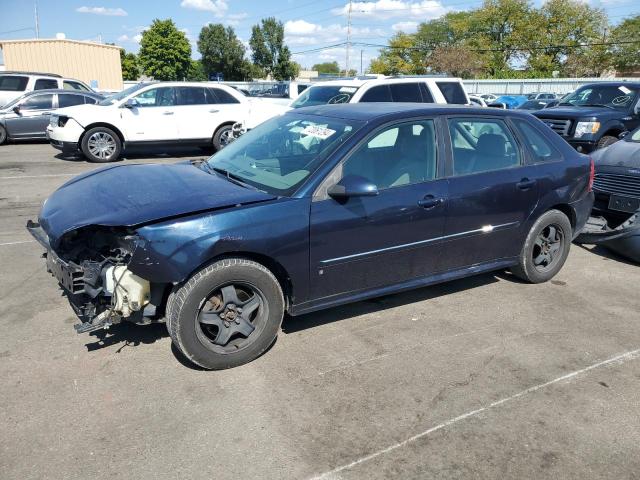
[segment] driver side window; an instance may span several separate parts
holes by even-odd
[[[436,144],[435,129],[433,120],[421,120],[390,126],[377,133],[355,151],[342,165],[342,177],[353,175],[364,177],[376,185],[379,190],[423,182],[434,179],[436,175]]]

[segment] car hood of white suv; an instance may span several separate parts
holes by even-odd
[[[61,116],[66,116],[75,120],[81,125],[83,126],[98,120],[105,121],[113,115],[117,115],[119,108],[112,105],[83,104],[81,105],[66,107],[55,110],[55,114]]]

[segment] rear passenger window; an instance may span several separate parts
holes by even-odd
[[[446,100],[450,104],[467,104],[467,99],[465,93],[460,83],[456,82],[436,82],[436,83]]]
[[[64,80],[63,83],[63,88],[67,90],[89,91],[86,87],[78,82]]]
[[[388,85],[378,85],[380,86],[375,86],[366,91],[361,98],[359,102],[392,102],[392,97]]]
[[[34,90],[49,89],[57,89],[58,85],[57,80],[49,79],[37,79],[34,86]]]
[[[201,87],[176,87],[177,105],[201,105],[209,103],[205,100],[205,89]]]
[[[462,175],[502,169],[519,166],[521,163],[517,145],[506,124],[500,120],[476,119],[449,119],[449,125],[453,154],[453,169],[454,175]]]
[[[208,103],[228,104],[239,103],[239,101],[232,95],[226,91],[222,89],[216,88],[208,88],[210,96],[208,98]]]
[[[405,102],[422,103],[422,98],[419,83],[398,83],[394,84],[390,84],[389,86],[391,93],[392,98],[394,102]]]
[[[521,120],[514,120],[515,123],[523,138],[525,143],[529,146],[535,162],[544,162],[560,160],[562,157],[559,151],[536,129],[525,121]]]
[[[370,140],[359,148],[342,165],[342,177],[353,175],[364,177],[372,182],[380,189],[396,187],[424,182],[436,178],[436,143],[434,123],[432,120],[423,120],[391,126],[378,133]]]
[[[58,100],[59,108],[69,107],[70,106],[80,105],[85,103],[83,95],[59,94],[58,95]]]

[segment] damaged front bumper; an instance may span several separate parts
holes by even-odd
[[[135,275],[126,266],[108,259],[100,260],[84,260],[78,263],[61,258],[52,248],[46,233],[38,223],[28,221],[27,228],[36,241],[45,248],[46,268],[56,279],[62,288],[76,314],[81,322],[73,326],[79,334],[100,329],[107,329],[113,324],[119,323],[123,319],[144,323],[145,314],[155,315],[155,306],[150,305],[151,293],[151,286],[150,282]]]
[[[640,211],[639,210],[616,228],[610,228],[606,220],[601,217],[591,217],[575,241],[578,243],[601,245],[620,255],[640,263]]]

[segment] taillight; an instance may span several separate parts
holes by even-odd
[[[593,158],[590,157],[590,170],[588,188],[588,192],[591,192],[593,189],[594,180],[595,176],[595,167]]]

